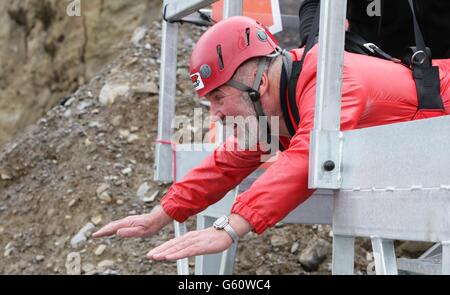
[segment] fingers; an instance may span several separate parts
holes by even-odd
[[[233,242],[229,235],[225,232],[211,229],[207,229],[199,231],[191,232],[181,237],[169,241],[153,249],[147,254],[147,258],[157,260],[176,260],[188,257],[221,252],[229,247]]]
[[[122,228],[118,229],[116,233],[119,237],[123,238],[140,237],[145,235],[145,229],[141,226],[137,226],[135,227],[130,227]]]
[[[105,237],[113,235],[121,228],[124,228],[129,227],[130,223],[128,218],[124,218],[116,221],[114,221],[106,225],[96,232],[93,235],[94,238]]]
[[[157,255],[161,256],[160,254],[165,252],[173,247],[177,247],[177,250],[181,245],[185,246],[185,243],[190,241],[190,239],[194,236],[192,232],[190,232],[180,237],[172,239],[155,248],[150,251],[147,255],[148,258],[153,259],[155,254],[159,254]]]
[[[183,249],[181,249],[173,253],[165,255],[165,259],[168,260],[176,260],[189,257],[196,256],[202,254],[209,254],[207,253],[201,253],[199,246],[197,244],[193,244]]]
[[[192,245],[197,244],[195,243],[199,241],[194,240],[191,238],[186,238],[188,239],[181,240],[179,241],[175,244],[168,248],[161,250],[158,251],[154,253],[148,258],[151,258],[155,260],[160,260],[167,259],[167,256],[173,254],[177,253],[191,246]]]

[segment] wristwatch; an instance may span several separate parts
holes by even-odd
[[[239,236],[237,234],[234,230],[229,223],[229,219],[228,216],[222,216],[215,221],[213,225],[215,229],[220,230],[224,230],[229,234],[232,239],[234,243],[238,241],[239,240]]]

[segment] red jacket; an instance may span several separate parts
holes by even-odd
[[[343,86],[341,120],[341,130],[348,130],[449,114],[450,108],[450,60],[436,60],[432,63],[440,67],[441,93],[446,111],[429,112],[417,111],[417,94],[411,71],[403,66],[386,60],[345,52],[343,72]],[[316,45],[307,55],[297,86],[296,92],[301,121],[294,136],[290,140],[289,146],[252,186],[238,197],[232,208],[232,212],[241,215],[252,225],[254,231],[259,234],[283,219],[287,214],[307,199],[315,191],[308,188],[309,139],[314,119],[316,76],[316,65],[318,49]],[[161,202],[166,213],[177,221],[182,222],[219,200],[253,171],[260,166],[260,151],[235,151],[226,150],[222,144],[197,167],[191,171],[179,182],[173,185]],[[296,60],[300,59],[302,51],[298,49],[291,52]]]

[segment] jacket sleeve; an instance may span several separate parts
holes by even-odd
[[[300,97],[299,105],[301,121],[296,133],[291,140],[289,148],[280,154],[276,162],[267,169],[265,173],[258,178],[249,189],[238,197],[231,211],[243,217],[252,225],[254,231],[259,234],[263,233],[267,228],[273,226],[313,194],[314,190],[308,189],[308,175],[310,131],[313,127],[314,115],[315,84],[310,85]],[[345,88],[343,94],[341,118],[341,130],[354,128],[365,106],[365,96],[363,90],[357,81],[344,81]]]
[[[171,217],[179,222],[184,222],[187,218],[200,212],[218,201],[223,197],[261,164],[260,157],[263,153],[259,150],[251,151],[241,151],[237,149],[236,138],[230,137],[224,144],[220,146],[198,166],[192,170],[180,181],[172,185],[167,193],[161,200],[161,204],[165,212]]]

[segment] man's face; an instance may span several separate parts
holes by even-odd
[[[210,115],[214,121],[222,121],[222,123],[226,123],[226,117],[235,117],[240,116],[245,118],[251,116],[256,116],[255,112],[249,99],[246,94],[230,86],[224,85],[214,90],[206,95],[206,99],[211,103],[210,111]]]
[[[211,119],[214,121],[220,121],[229,128],[228,131],[233,131],[236,138],[237,136],[239,148],[246,150],[256,146],[258,138],[258,122],[253,105],[247,94],[229,86],[225,85],[216,89],[207,95],[206,98],[211,104],[210,111]]]

